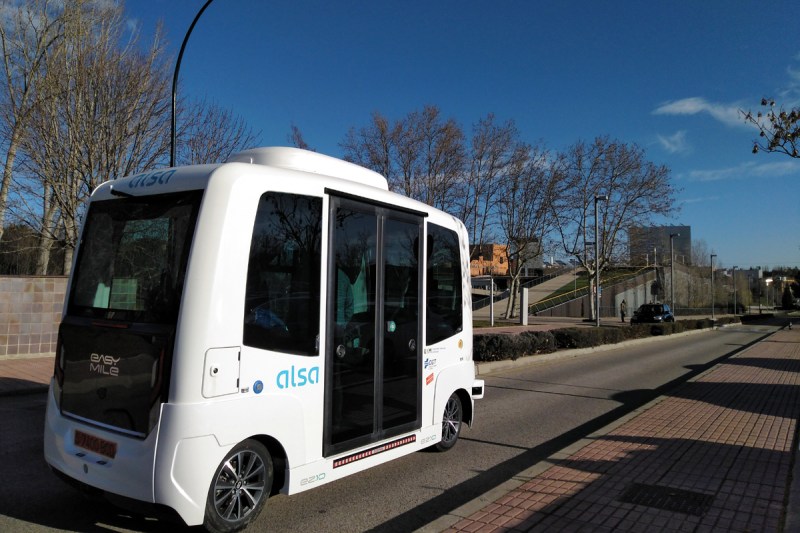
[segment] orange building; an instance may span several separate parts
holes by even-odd
[[[500,276],[504,276],[508,275],[508,265],[507,246],[496,244],[486,244],[482,245],[474,245],[470,247],[471,256],[470,265],[470,270],[471,276],[493,275]]]

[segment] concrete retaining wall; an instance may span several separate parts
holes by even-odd
[[[11,276],[0,278],[0,358],[13,358],[54,354],[56,349],[58,326],[60,322],[68,278],[64,276]]]

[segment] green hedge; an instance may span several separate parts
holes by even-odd
[[[553,333],[549,331],[527,331],[517,334],[510,333],[506,334],[474,334],[473,353],[473,360],[483,362],[504,360],[508,359],[515,360],[522,356],[550,353],[556,350],[556,343]]]
[[[628,327],[566,328],[549,331],[526,331],[519,333],[483,333],[479,331],[474,334],[473,353],[473,360],[477,362],[485,362],[505,360],[515,360],[520,357],[552,352],[563,349],[589,348],[607,344],[614,344],[628,340],[659,335],[667,335],[686,331],[711,328],[715,322],[719,325],[731,323],[735,321],[732,317],[723,317],[713,321],[709,319],[693,320],[681,320],[673,323],[632,325]]]

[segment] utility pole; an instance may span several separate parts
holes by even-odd
[[[595,197],[594,201],[595,219],[595,304],[596,321],[595,326],[600,327],[600,266],[599,243],[599,221],[597,203],[602,200],[607,202],[609,198],[608,195],[601,195]]]
[[[671,293],[671,303],[673,315],[674,317],[676,314],[675,293],[674,290],[675,285],[674,268],[674,242],[673,244],[674,237],[680,236],[680,233],[670,234],[670,255],[671,259],[670,263],[671,269],[671,281],[670,285]]]
[[[714,259],[716,256],[716,254],[711,254],[710,259],[711,257],[711,307],[712,321],[716,320],[715,319],[714,298]]]

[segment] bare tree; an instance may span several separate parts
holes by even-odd
[[[691,255],[692,265],[697,266],[706,266],[710,265],[710,250],[706,241],[702,239],[692,241]]]
[[[564,253],[573,257],[586,269],[590,279],[590,292],[594,292],[594,274],[603,272],[621,252],[621,239],[627,227],[644,225],[654,217],[670,215],[675,209],[675,189],[670,181],[670,170],[665,166],[659,166],[647,161],[641,148],[604,137],[598,137],[590,145],[580,141],[568,149],[559,159],[557,171],[563,174],[559,191],[555,194],[551,209]],[[594,246],[587,244],[594,241],[595,207],[597,211],[599,231],[599,257],[594,257]],[[609,201],[596,201],[601,196],[608,196]],[[595,317],[594,302],[592,298],[591,315]]]
[[[501,194],[498,203],[499,222],[505,236],[511,281],[506,314],[506,318],[513,318],[520,285],[520,278],[525,266],[543,253],[545,239],[551,231],[553,219],[550,215],[553,196],[558,189],[558,180],[563,177],[553,166],[548,152],[538,147],[519,145],[512,159],[513,163],[506,168],[504,173],[498,176]],[[527,309],[520,309],[520,313],[527,313]]]
[[[0,3],[0,42],[6,86],[0,98],[0,144],[5,150],[4,174],[0,194],[0,238],[5,219],[31,227],[39,236],[37,273],[46,273],[51,245],[56,242],[65,249],[63,271],[68,274],[80,219],[91,191],[100,183],[163,164],[169,151],[170,89],[171,71],[159,25],[151,42],[143,45],[128,25],[121,2],[31,0],[16,8],[9,3]],[[180,101],[178,149],[185,164],[225,160],[232,152],[252,144],[256,136],[243,120],[218,106],[202,102],[191,104]]]
[[[420,159],[416,198],[429,205],[445,211],[452,212],[456,199],[454,193],[456,184],[460,181],[465,159],[464,136],[460,127],[453,119],[443,120],[439,108],[434,106],[426,106],[412,122],[416,125],[417,131],[416,137],[421,145]]]
[[[408,197],[417,198],[419,194],[419,187],[416,179],[420,172],[420,154],[422,150],[422,141],[418,124],[419,113],[413,112],[407,116],[397,121],[391,128],[389,140],[395,168],[392,172],[393,178],[389,178],[389,184],[392,189],[401,192]]]
[[[60,2],[48,0],[32,0],[21,4],[3,3],[0,7],[0,44],[2,59],[4,90],[0,94],[0,116],[3,136],[2,145],[5,150],[2,178],[0,185],[0,239],[2,239],[16,158],[33,112],[39,101],[48,97],[41,89],[40,80],[49,73],[48,62],[52,48],[63,39],[64,33],[63,15]]]
[[[392,187],[394,176],[394,160],[392,133],[389,120],[378,112],[373,112],[370,125],[358,129],[352,128],[348,131],[344,141],[339,145],[343,148],[345,159],[380,173],[387,179]]]
[[[527,151],[519,149],[522,144],[519,138],[519,132],[512,120],[498,125],[492,113],[477,122],[473,127],[468,172],[465,172],[462,186],[460,191],[459,204],[456,214],[468,227],[471,242],[475,244],[483,244],[494,237],[488,230],[492,227],[491,223],[496,210],[501,182],[499,178],[514,168],[520,168],[523,162],[516,159],[524,156]]]
[[[312,151],[317,151],[308,145],[304,137],[300,128],[293,123],[291,126],[290,134],[288,136],[288,142],[297,148]]]
[[[253,146],[260,134],[253,131],[241,117],[237,117],[229,110],[204,100],[191,105],[191,111],[180,113],[184,123],[181,133],[177,141],[178,164],[198,164],[223,162],[234,153]]]
[[[51,75],[47,79],[48,91],[55,96],[38,106],[25,140],[27,180],[20,180],[19,199],[26,208],[16,215],[22,220],[40,220],[38,230],[45,239],[62,241],[65,247],[64,272],[68,273],[77,239],[80,218],[89,195],[99,183],[154,166],[168,150],[169,72],[163,58],[163,44],[158,31],[147,51],[140,51],[137,36],[129,34],[121,5],[78,0],[66,4],[64,13],[65,37],[63,44],[52,52]],[[41,217],[32,216],[38,207]]]
[[[405,117],[393,123],[378,112],[373,113],[371,123],[367,126],[357,129],[352,128],[340,145],[344,150],[346,159],[381,173],[387,178],[390,188],[403,194],[444,210],[453,210],[464,162],[463,132],[453,119],[443,120],[437,106],[426,106],[423,110],[410,113]]]
[[[758,111],[754,114],[750,111],[745,112],[740,110],[740,114],[744,117],[745,121],[755,126],[759,131],[760,140],[754,142],[752,152],[757,153],[761,151],[782,153],[794,158],[800,158],[798,150],[798,142],[800,142],[800,108],[785,109],[780,105],[776,111],[776,102],[772,99],[762,98],[761,105],[764,111]]]

